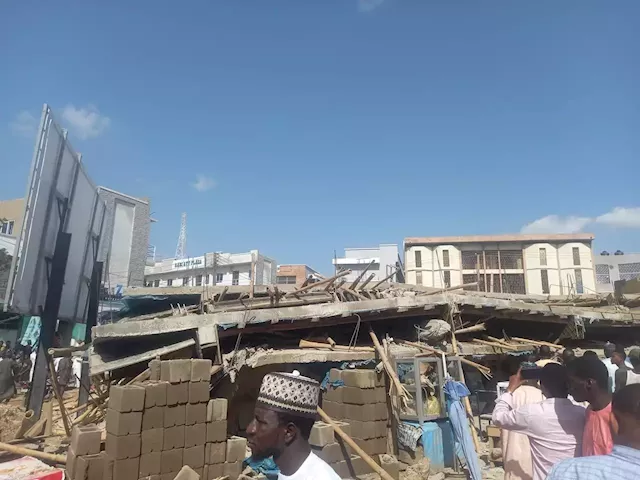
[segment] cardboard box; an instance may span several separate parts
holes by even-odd
[[[179,404],[184,404],[188,403],[189,397],[189,382],[183,382],[181,383],[174,383],[168,384],[167,389],[167,405],[173,406]]]
[[[206,402],[208,402],[210,397],[210,393],[209,391],[210,385],[208,381],[204,382],[189,382],[189,394],[188,401],[193,404],[198,403],[205,402],[205,410],[206,408]]]
[[[394,457],[390,455],[384,454],[380,454],[377,460],[377,463],[395,480],[399,480],[400,472],[400,466],[398,460]]]
[[[192,425],[200,423],[205,423],[207,416],[207,403],[190,403],[186,405],[185,425]]]
[[[70,445],[70,448],[74,451],[76,455],[91,455],[100,453],[101,439],[101,430],[95,425],[89,425],[85,426],[74,426],[72,430]]]
[[[220,477],[224,476],[224,463],[219,463],[221,464],[216,464],[204,465],[203,480],[214,480]]]
[[[174,360],[162,361],[161,368],[161,380],[173,383],[189,382],[191,377],[191,359],[176,359]]]
[[[145,409],[153,407],[161,406],[166,406],[167,402],[167,390],[168,382],[163,382],[158,381],[156,382],[149,382],[144,384],[145,390]]]
[[[146,408],[142,413],[142,431],[158,428],[164,428],[165,406],[154,406],[154,407]]]
[[[215,422],[223,420],[227,420],[227,408],[228,403],[226,398],[216,398],[209,400],[207,408],[207,422]]]
[[[326,445],[323,447],[312,447],[312,450],[316,455],[327,463],[334,463],[347,460],[353,453],[352,449],[344,442],[340,441]]]
[[[200,423],[193,425],[185,426],[185,441],[184,446],[185,448],[197,446],[204,446],[206,442],[206,423]]]
[[[179,449],[165,450],[161,453],[161,473],[163,474],[173,472],[178,472],[182,468],[183,464],[183,453],[184,449],[178,448]]]
[[[145,401],[145,388],[138,385],[129,385],[121,386],[115,385],[110,388],[109,393],[108,408],[120,412],[142,411],[144,409]]]
[[[164,428],[159,428],[143,431],[141,435],[141,454],[143,454],[155,452],[159,452],[163,450],[164,440]]]
[[[141,452],[141,434],[134,434],[119,436],[107,433],[105,445],[105,452],[111,457],[117,460],[140,457]]]
[[[246,456],[247,444],[247,439],[242,437],[233,436],[227,439],[226,446],[226,455],[225,462],[231,463],[244,460]]]
[[[226,440],[227,434],[227,420],[221,420],[223,421],[218,421],[207,423],[206,443],[213,443],[222,442]]]
[[[106,432],[119,436],[133,434],[138,434],[141,432],[142,418],[142,412],[136,412],[122,413],[111,409],[107,409],[106,422]]]
[[[311,446],[320,447],[330,444],[335,442],[334,431],[331,425],[319,421],[315,422],[311,430],[308,442]]]
[[[183,464],[189,466],[193,468],[201,468],[204,466],[205,450],[204,445],[200,445],[184,449]]]
[[[228,463],[228,462],[224,464],[223,471],[223,475],[229,477],[229,480],[235,480],[239,477],[242,472],[242,462],[238,462]]]
[[[144,477],[150,475],[159,475],[161,472],[161,462],[162,452],[152,452],[140,456],[139,467],[139,478]]]
[[[93,455],[86,455],[78,456],[76,462],[73,480],[102,480],[104,473],[104,461],[105,463],[104,455],[100,454],[95,454]]]
[[[209,383],[211,378],[212,361],[208,359],[191,359],[191,371],[190,382],[205,382]]]
[[[139,457],[136,458],[132,458],[119,460],[113,460],[113,480],[138,480],[139,462]]]
[[[207,443],[205,447],[205,464],[223,464],[226,460],[226,442],[220,442],[216,443]]]
[[[181,469],[176,476],[174,480],[198,480],[200,479],[200,475],[190,467],[186,465]]]
[[[186,420],[186,405],[176,405],[174,406],[169,406],[165,407],[164,426],[166,428],[168,427],[184,425]]]
[[[184,448],[185,442],[185,426],[173,426],[175,427],[164,428],[163,445],[163,451],[174,449]]]

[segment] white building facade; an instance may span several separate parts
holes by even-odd
[[[145,286],[154,287],[172,287],[214,285],[230,286],[235,285],[250,285],[252,276],[254,276],[254,285],[263,285],[274,284],[276,280],[277,265],[274,260],[261,254],[257,249],[244,253],[208,253],[202,256],[182,259],[165,259],[145,268]]]
[[[596,290],[592,248],[593,234],[550,234],[546,235],[503,235],[447,237],[406,237],[404,246],[406,283],[439,288],[451,287],[477,282],[477,286],[469,287],[469,290],[504,293],[554,295],[593,294]]]
[[[627,254],[620,252],[609,254],[605,252],[594,256],[596,284],[596,292],[606,294],[614,292],[614,282],[621,280],[634,280],[640,278],[640,253],[633,253]]]
[[[363,281],[373,273],[375,275],[372,281],[380,281],[397,271],[401,277],[402,273],[399,270],[399,261],[398,246],[394,244],[382,244],[377,247],[365,248],[345,248],[345,256],[334,258],[332,262],[337,270],[344,270],[348,269],[352,272],[344,277],[348,282],[352,282],[356,280],[372,261],[374,262],[364,275]],[[394,275],[389,281],[402,281]]]

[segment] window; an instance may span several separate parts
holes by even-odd
[[[547,261],[546,248],[541,248],[539,249],[540,261],[540,265],[543,266],[547,266]]]
[[[296,276],[277,276],[276,281],[277,284],[296,284]]]
[[[576,265],[580,265],[580,255],[579,248],[577,247],[573,247],[572,251],[573,255],[573,264]]]
[[[416,273],[416,284],[419,285],[423,285],[423,276],[421,271],[417,272]]]
[[[172,286],[173,282],[173,280],[172,279],[168,279],[167,282],[167,286]]]
[[[209,274],[206,274],[204,277],[204,281],[205,285],[208,285],[209,283]]]
[[[202,284],[202,275],[196,275],[196,280],[195,278],[196,286],[201,286]]]
[[[609,264],[595,264],[596,284],[611,284]]]
[[[154,287],[159,287],[160,285],[160,280],[155,280],[154,283]]]
[[[619,264],[619,274],[621,280],[634,280],[640,276],[640,262],[636,262],[632,263],[624,263]]]
[[[232,274],[232,285],[239,285],[239,271],[233,271]]]
[[[443,265],[445,267],[450,267],[450,263],[449,250],[447,249],[442,251]]]
[[[583,282],[582,273],[580,269],[576,269],[575,271],[576,289],[577,294],[583,294],[584,292]]]
[[[224,274],[222,273],[216,273],[216,284],[222,283],[224,278]]]
[[[421,268],[422,266],[421,255],[421,251],[415,251],[415,264],[416,268]]]
[[[8,222],[3,222],[0,226],[0,233],[10,235],[13,235],[14,221],[6,221]]]
[[[472,269],[475,270],[481,268],[482,256],[482,251],[461,251],[462,268],[468,270]]]
[[[514,269],[523,270],[523,257],[522,250],[500,250],[500,265],[501,269]]]
[[[542,293],[545,294],[549,294],[549,284],[548,271],[546,270],[542,270],[540,271],[541,275]],[[545,249],[541,249],[541,253],[543,250]]]
[[[451,285],[451,272],[449,271],[445,271],[443,272],[444,276],[444,286],[445,288],[449,288]]]
[[[184,277],[183,280],[183,286],[189,286],[190,282],[190,278],[188,277]]]

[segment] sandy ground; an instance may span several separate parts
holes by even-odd
[[[23,406],[24,401],[24,397],[22,394],[11,399],[9,402],[0,404],[0,441],[5,442],[13,439],[22,422],[25,410]]]

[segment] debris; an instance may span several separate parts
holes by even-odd
[[[437,343],[444,339],[451,331],[451,327],[450,324],[443,320],[439,319],[430,319],[424,328],[420,328],[418,336],[419,339],[428,343]]]

